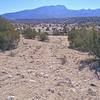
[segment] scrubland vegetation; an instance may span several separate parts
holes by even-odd
[[[27,28],[20,32],[16,31],[13,26],[14,25],[11,25],[9,21],[1,17],[0,18],[0,50],[2,51],[9,50],[13,49],[17,47],[18,43],[20,40],[20,34],[22,34],[24,38],[25,37],[27,39],[33,39],[37,36],[40,41],[44,41],[49,39],[48,38],[47,34],[43,33],[39,33],[34,30],[36,29]]]
[[[31,29],[32,28],[28,28],[24,30],[23,29],[22,35],[27,39],[31,39],[36,38],[34,37],[38,34],[37,33],[36,31]]]
[[[86,28],[76,29],[75,28],[71,30],[69,34],[68,33],[68,38],[70,42],[70,46],[71,48],[75,48],[75,49],[83,51],[87,51],[94,55],[98,58],[100,58],[100,32],[95,30],[94,26],[91,30],[86,30]]]
[[[44,41],[48,40],[48,36],[46,32],[36,32],[36,30],[35,29],[27,28],[24,30],[23,29],[22,35],[27,39],[33,39],[37,37],[39,41]]]
[[[20,37],[19,38],[20,34],[16,31],[15,31],[13,27],[8,21],[1,17],[0,18],[0,50],[4,50],[2,51],[9,50],[15,48],[16,48],[17,45]]]
[[[85,52],[89,52],[90,55],[94,56],[94,58],[87,59],[83,61],[80,62],[81,66],[78,68],[81,69],[85,68],[85,66],[87,66],[91,69],[89,70],[95,70],[95,74],[97,75],[98,79],[100,79],[100,77],[98,73],[100,73],[100,31],[98,31],[94,28],[96,27],[92,27],[92,29],[90,30],[86,30],[88,29],[81,27],[83,28],[77,29],[72,29],[68,35],[68,39],[70,43],[70,48]]]

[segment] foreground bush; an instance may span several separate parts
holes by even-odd
[[[87,51],[94,56],[95,56],[95,59],[83,61],[79,62],[81,63],[81,65],[79,69],[80,70],[87,66],[92,70],[92,69],[95,70],[95,74],[96,74],[98,79],[100,80],[100,32],[96,31],[94,28],[91,30],[87,30],[84,28],[80,29],[74,29],[69,33],[68,38],[70,43],[70,47],[75,49],[83,51]]]
[[[3,51],[12,49],[16,48],[17,45],[20,37],[20,34],[14,30],[14,29],[10,23],[6,20],[4,18],[0,17],[0,50],[2,50]]]
[[[35,38],[38,33],[33,29],[29,28],[26,29],[22,32],[23,36],[27,39],[31,39]]]
[[[91,30],[87,30],[84,28],[80,29],[74,29],[69,33],[68,38],[70,42],[70,46],[71,48],[75,48],[75,49],[83,51],[87,51],[94,55],[98,58],[100,59],[100,32],[96,31],[94,28]]]

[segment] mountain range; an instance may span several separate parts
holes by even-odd
[[[100,17],[100,9],[83,9],[77,10],[67,9],[65,6],[61,5],[57,5],[55,6],[47,6],[41,7],[34,9],[21,11],[12,13],[8,13],[1,15],[4,17],[8,19],[14,20],[17,19],[45,19],[60,18],[75,17],[95,17],[93,16],[98,17]]]

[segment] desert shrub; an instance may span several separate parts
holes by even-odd
[[[16,31],[14,29],[10,23],[6,20],[4,18],[0,17],[0,50],[4,50],[3,51],[12,49],[16,48],[17,45],[20,37],[20,34]]]
[[[91,54],[96,58],[92,60],[81,61],[81,66],[79,67],[79,71],[80,70],[88,66],[91,69],[95,70],[95,74],[97,75],[98,79],[100,79],[100,74],[97,73],[100,73],[100,32],[96,31],[94,28],[91,30],[87,30],[84,28],[80,29],[77,29],[79,30],[74,29],[69,33],[68,38],[70,43],[70,47],[78,50],[90,52],[90,54]]]
[[[23,29],[22,35],[27,39],[31,39],[36,38],[34,37],[38,34],[35,30],[35,29],[28,28],[24,30]]]
[[[60,31],[54,28],[53,31],[53,35],[56,36],[62,35]]]
[[[9,21],[0,16],[0,32],[11,30],[12,30],[12,26],[9,22]]]
[[[36,32],[35,29],[28,28],[24,30],[23,29],[22,35],[27,39],[32,39],[36,37],[38,37],[39,42],[40,41],[44,41],[48,40],[48,35],[45,31],[44,33],[40,32]],[[39,31],[40,31],[40,30],[39,29]]]
[[[98,58],[100,58],[100,32],[99,32],[95,30],[94,31],[94,27],[92,30],[87,30],[84,28],[80,29],[74,29],[68,34],[68,38],[70,43],[70,47],[73,48],[77,49],[78,50],[91,52],[93,54]]]
[[[39,33],[38,36],[39,41],[48,41],[48,36],[46,32],[42,33]]]

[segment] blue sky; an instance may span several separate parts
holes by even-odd
[[[0,14],[8,13],[10,12],[14,12],[27,9],[32,9],[43,6],[54,5],[65,5],[67,8],[72,9],[93,9],[100,8],[100,0],[1,0],[0,3]]]

